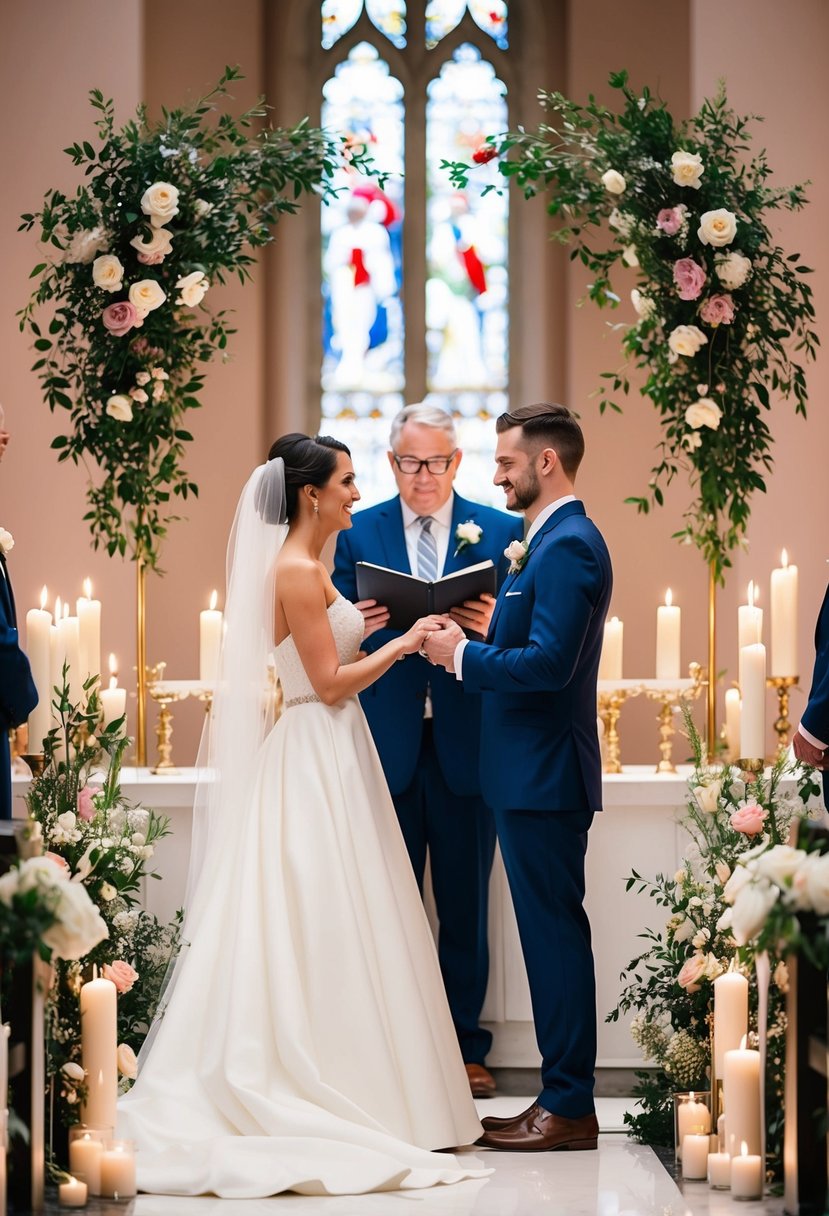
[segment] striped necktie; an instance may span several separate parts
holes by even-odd
[[[417,570],[419,577],[432,582],[438,577],[438,564],[436,540],[431,531],[433,516],[419,516],[416,521],[421,524],[421,530],[417,544]]]

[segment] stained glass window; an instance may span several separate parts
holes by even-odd
[[[363,0],[324,0],[321,7],[323,48],[329,49],[357,23],[363,9]],[[365,10],[372,24],[398,48],[406,46],[406,0],[365,0]]]
[[[426,9],[426,44],[431,50],[449,33],[459,25],[467,9],[478,27],[490,36],[501,50],[508,48],[507,0],[443,0],[429,0]]]

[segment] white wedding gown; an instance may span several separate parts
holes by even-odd
[[[155,1193],[257,1198],[290,1190],[310,1194],[350,1194],[451,1183],[489,1171],[463,1167],[453,1156],[428,1151],[473,1143],[481,1132],[446,1001],[436,952],[374,744],[356,697],[329,708],[315,696],[290,636],[275,649],[286,708],[259,753],[250,805],[238,807],[238,825],[183,961],[153,1046],[132,1089],[119,1103],[118,1135],[136,1141],[139,1190]],[[341,596],[327,610],[341,662],[354,661],[363,634],[363,617]]]

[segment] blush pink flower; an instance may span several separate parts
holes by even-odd
[[[712,326],[717,326],[721,324],[731,324],[735,314],[735,309],[732,297],[728,294],[717,294],[707,298],[700,307],[700,316],[703,322]]]
[[[656,222],[657,228],[669,236],[673,236],[678,233],[685,219],[686,209],[683,205],[670,208],[663,208],[658,212]]]
[[[754,836],[763,831],[765,821],[767,817],[767,811],[756,804],[749,804],[740,808],[731,815],[730,820],[731,826],[737,831],[748,836]]]
[[[91,821],[95,816],[97,812],[92,800],[95,795],[99,793],[101,787],[95,786],[85,786],[77,793],[77,813],[79,818],[86,821]]]
[[[706,281],[706,275],[704,269],[691,258],[683,258],[674,263],[673,276],[680,298],[684,300],[694,300],[698,298]]]
[[[68,877],[70,871],[70,867],[66,860],[60,855],[51,851],[47,851],[45,854],[46,859],[47,859],[57,866],[61,873]]]
[[[706,961],[704,956],[697,953],[688,958],[681,969],[677,978],[678,985],[691,993],[699,991],[700,987],[699,981],[703,977],[706,967]]]
[[[114,983],[118,993],[123,994],[130,990],[138,978],[138,972],[131,966],[123,960],[118,960],[110,964],[105,964],[102,968],[102,976]]]
[[[124,336],[139,323],[138,313],[134,305],[129,301],[121,301],[108,305],[102,312],[102,320],[105,327],[113,336],[118,337]]]

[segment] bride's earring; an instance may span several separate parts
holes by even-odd
[[[316,516],[319,514],[319,506],[318,502],[315,498],[313,501],[313,510]]]

